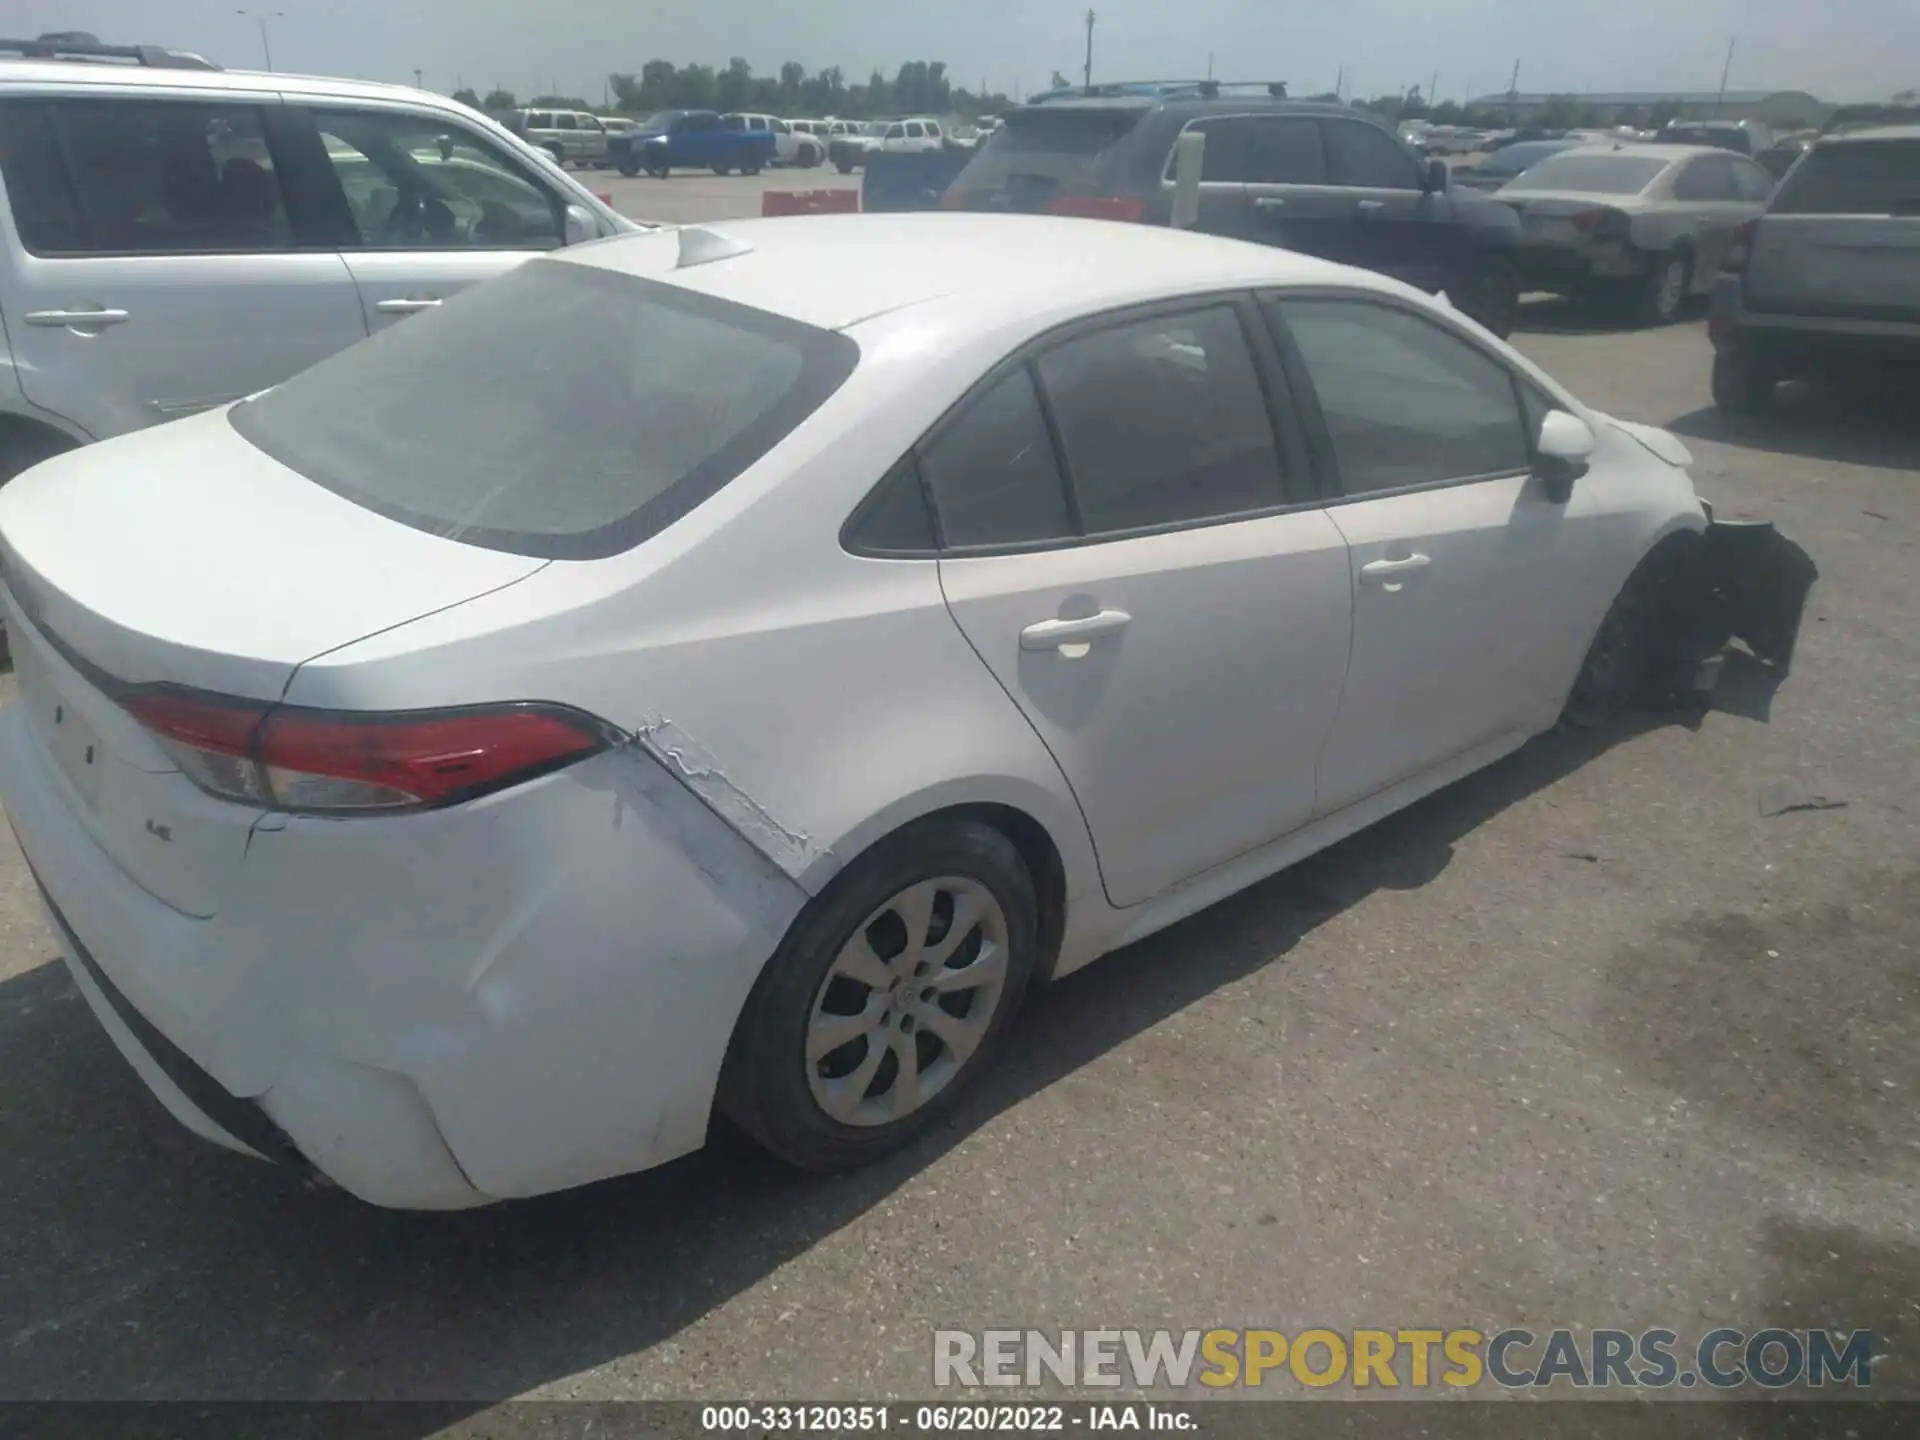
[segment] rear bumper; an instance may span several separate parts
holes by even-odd
[[[1523,238],[1512,254],[1521,279],[1522,288],[1565,293],[1591,283],[1630,278],[1645,271],[1645,257],[1624,242],[1602,242],[1583,246]]]
[[[445,1210],[549,1191],[655,1165],[702,1144],[731,1027],[759,970],[804,900],[803,892],[644,755],[615,751],[473,805],[397,820],[336,822],[268,816],[256,831],[231,898],[213,918],[190,919],[143,891],[81,825],[67,779],[43,752],[30,718],[18,704],[0,713],[0,797],[39,882],[71,973],[103,1027],[155,1096],[192,1132],[246,1154],[305,1163],[362,1199],[384,1206]]]
[[[1920,321],[1909,319],[1881,319],[1868,314],[1824,314],[1754,310],[1747,305],[1740,277],[1723,275],[1715,282],[1709,312],[1709,334],[1717,348],[1737,347],[1747,356],[1788,369],[1852,364],[1870,367],[1885,365],[1920,366]]]

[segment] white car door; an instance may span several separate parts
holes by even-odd
[[[1327,511],[1350,545],[1354,642],[1345,688],[1319,773],[1319,808],[1328,813],[1497,739],[1533,732],[1550,723],[1560,698],[1551,692],[1572,673],[1568,655],[1585,647],[1596,588],[1617,545],[1595,506],[1595,485],[1579,484],[1561,501],[1532,472],[1532,438],[1552,402],[1480,344],[1440,320],[1385,297],[1282,296],[1269,307],[1304,379],[1307,428],[1339,490]]]
[[[483,136],[437,114],[399,109],[316,109],[312,112],[345,213],[343,228],[350,241],[342,253],[359,292],[369,329],[376,330],[421,310],[436,308],[447,296],[565,243],[565,194],[543,182],[537,170]]]
[[[943,587],[956,622],[1055,756],[1089,823],[1109,900],[1130,907],[1305,823],[1315,808],[1314,767],[1337,707],[1351,636],[1346,544],[1324,510],[1291,488],[1307,467],[1290,421],[1275,429],[1255,359],[1268,353],[1253,308],[1226,296],[1105,319],[992,376],[919,447],[918,463],[941,526]]]
[[[367,334],[350,274],[330,249],[309,249],[282,184],[285,114],[275,97],[196,94],[186,87],[122,96],[88,86],[89,94],[50,94],[0,103],[0,142],[8,204],[0,209],[1,242],[19,258],[0,272],[0,298],[16,373],[29,400],[100,439],[225,403],[282,380]]]

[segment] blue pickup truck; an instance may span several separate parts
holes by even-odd
[[[699,110],[670,110],[656,113],[631,132],[609,136],[608,157],[624,176],[633,176],[643,172],[664,179],[673,168],[708,168],[720,176],[736,170],[751,175],[774,163],[775,136],[769,131],[725,128],[718,112]]]

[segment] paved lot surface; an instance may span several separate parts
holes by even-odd
[[[764,171],[758,177],[734,176],[722,178],[705,171],[677,170],[664,181],[645,176],[626,178],[611,170],[575,171],[575,176],[592,189],[610,196],[615,208],[634,218],[664,223],[685,223],[720,220],[760,214],[763,192],[843,188],[858,191],[860,175],[841,177],[832,166],[824,165],[809,169],[781,169]]]
[[[546,1200],[446,1218],[383,1214],[191,1142],[121,1064],[58,967],[9,835],[0,857],[0,1397],[868,1397],[928,1393],[933,1326],[1667,1326],[1694,1336],[1718,1324],[1875,1326],[1886,1336],[1875,1388],[1920,1396],[1920,1021],[1920,599],[1920,425],[1907,410],[1811,401],[1774,425],[1730,430],[1707,408],[1707,344],[1698,322],[1647,334],[1583,333],[1552,307],[1531,310],[1519,343],[1596,405],[1677,429],[1696,450],[1700,487],[1726,514],[1777,517],[1822,565],[1796,672],[1771,700],[1739,677],[1697,729],[1653,720],[1587,739],[1549,738],[1358,838],[1036,997],[1018,1026],[1010,1062],[948,1132],[890,1165],[846,1178],[795,1177],[730,1143],[660,1172]],[[709,181],[690,177],[629,186],[706,206]],[[1763,813],[1819,793],[1845,808]]]

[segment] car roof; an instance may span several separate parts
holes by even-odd
[[[1156,226],[1056,217],[935,212],[754,219],[658,230],[574,248],[554,258],[658,280],[820,327],[841,330],[878,315],[934,300],[962,300],[984,318],[1023,313],[1090,313],[1152,298],[1244,286],[1326,283],[1399,292],[1404,288],[1379,276],[1280,249]],[[680,265],[683,248],[711,247],[724,257]]]
[[[1824,147],[1836,144],[1860,142],[1909,141],[1920,140],[1920,124],[1898,124],[1877,126],[1834,132],[1819,138],[1818,143]]]
[[[20,85],[98,86],[104,89],[194,90],[203,92],[264,93],[316,98],[385,100],[404,99],[447,107],[457,104],[446,97],[403,85],[348,79],[233,70],[207,70],[68,60],[0,59],[0,86]]]
[[[1586,142],[1576,146],[1575,150],[1582,154],[1613,154],[1657,160],[1667,163],[1698,155],[1724,156],[1735,153],[1715,146],[1679,144]],[[1575,151],[1562,152],[1571,155]]]

